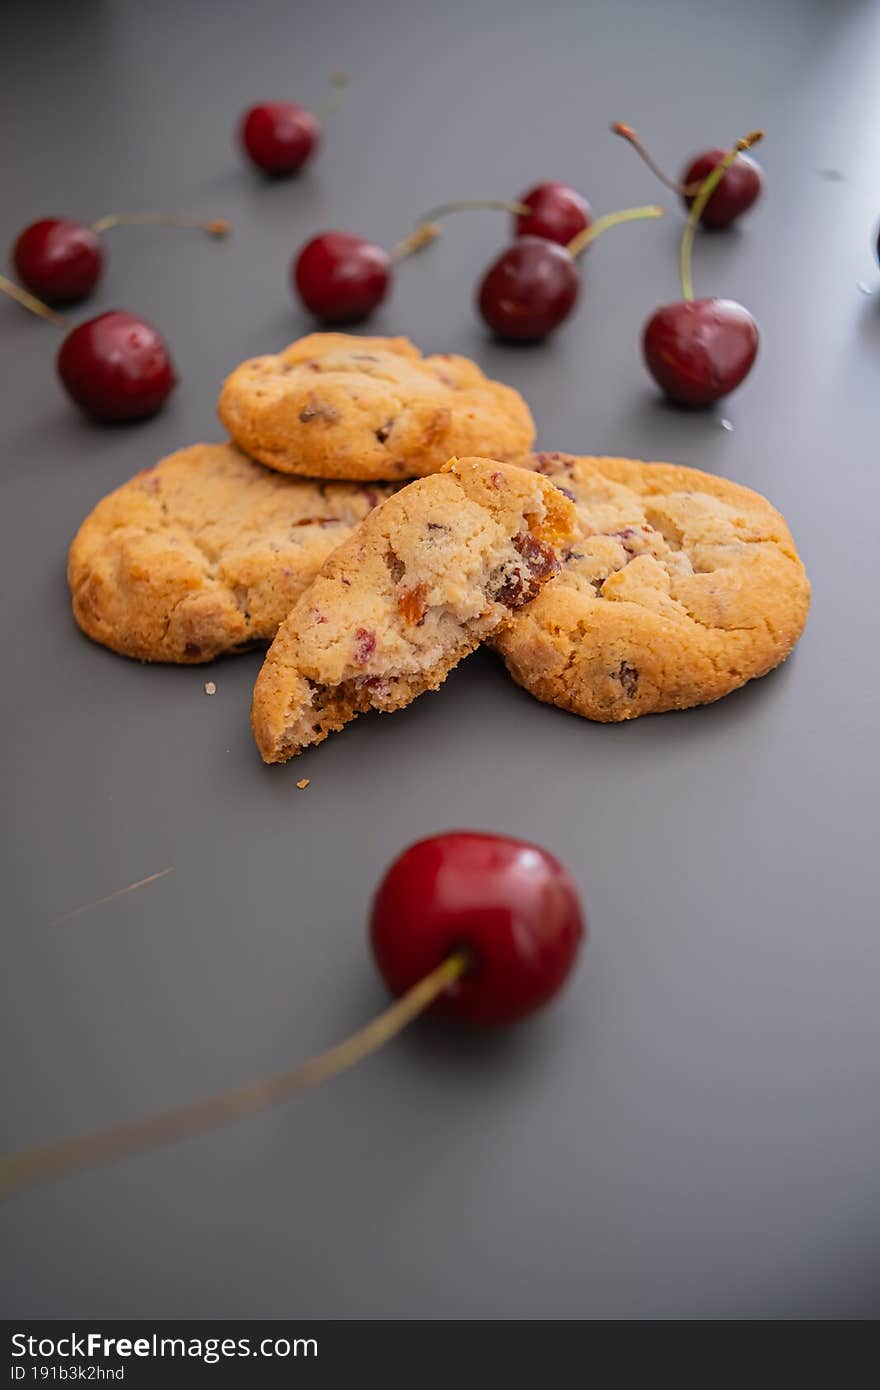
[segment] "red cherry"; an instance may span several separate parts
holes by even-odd
[[[57,366],[64,387],[73,400],[93,419],[109,422],[144,418],[158,411],[176,384],[176,374],[167,346],[157,330],[141,318],[125,311],[110,311],[79,325],[66,336],[58,353]]]
[[[644,326],[643,348],[646,364],[657,383],[670,399],[680,404],[691,406],[707,406],[725,397],[738,387],[751,370],[758,352],[759,336],[756,322],[743,306],[731,300],[710,298],[681,301],[659,307]]]
[[[488,269],[479,288],[477,301],[480,314],[491,329],[502,338],[521,341],[537,341],[547,336],[564,321],[576,303],[580,287],[580,277],[574,257],[561,245],[537,236],[523,236],[507,248]]]
[[[307,243],[298,254],[291,269],[293,285],[306,307],[326,323],[346,323],[363,319],[385,299],[391,281],[392,259],[383,248],[346,232],[328,231],[317,236]]]
[[[31,292],[50,304],[74,303],[87,297],[100,277],[103,266],[103,255],[98,236],[91,228],[65,218],[46,218],[34,222],[21,232],[12,248],[12,259],[18,278]]]
[[[548,852],[525,841],[476,832],[449,832],[414,843],[390,866],[375,895],[371,920],[371,944],[380,971],[393,993],[402,994],[458,949],[463,949],[472,956],[472,968],[444,990],[432,1006],[432,1011],[478,1025],[512,1024],[546,1004],[563,986],[587,932],[576,888],[564,866]]]
[[[754,204],[762,192],[764,182],[762,170],[757,162],[749,156],[741,153],[727,170],[709,199],[700,217],[701,226],[711,229],[723,228],[731,224]],[[681,184],[687,186],[701,183],[724,158],[727,152],[719,147],[705,151],[694,158],[681,177]],[[688,208],[693,204],[695,196],[684,195],[683,201]]]
[[[300,169],[314,153],[318,146],[321,134],[319,121],[313,113],[294,103],[275,101],[255,105],[244,114],[240,128],[240,138],[246,153],[258,168],[271,175],[291,174]]]
[[[575,189],[558,182],[550,181],[537,185],[517,200],[531,209],[530,213],[522,213],[515,217],[515,232],[517,236],[532,235],[544,238],[566,246],[582,231],[592,224],[592,212],[589,204]]]

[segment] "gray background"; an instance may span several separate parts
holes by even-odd
[[[101,430],[76,417],[53,377],[54,330],[0,303],[3,356],[2,580],[5,855],[3,1147],[22,1146],[205,1094],[300,1059],[360,1025],[385,999],[364,944],[367,900],[385,864],[412,838],[462,823],[535,838],[568,862],[581,885],[594,931],[580,970],[558,1008],[507,1036],[463,1036],[423,1026],[345,1078],[282,1109],[188,1143],[17,1196],[0,1211],[7,1316],[652,1317],[867,1315],[880,1309],[876,827],[876,535],[880,301],[857,290],[880,282],[870,243],[880,204],[880,13],[876,4],[767,2],[448,3],[29,3],[4,6],[2,244],[37,215],[158,207],[231,217],[235,237],[219,246],[186,232],[116,231],[100,292],[72,320],[116,305],[145,313],[169,336],[182,381],[166,412],[141,426]],[[222,376],[246,355],[276,349],[309,327],[286,288],[292,251],[318,228],[341,225],[390,244],[425,207],[454,196],[511,196],[546,176],[575,182],[600,212],[659,197],[671,208],[665,223],[619,229],[590,253],[581,310],[551,343],[523,351],[492,344],[471,310],[472,285],[508,233],[498,213],[459,218],[430,252],[406,266],[373,331],[410,334],[424,349],[465,352],[528,396],[544,447],[681,460],[764,490],[789,518],[815,586],[807,635],[786,668],[714,707],[615,727],[594,726],[532,702],[482,653],[407,713],[363,720],[289,768],[261,766],[246,720],[258,654],[194,670],[139,667],[86,642],[69,619],[64,553],[80,519],[104,492],[179,445],[221,437],[213,409]],[[668,164],[762,124],[768,195],[741,229],[698,242],[696,291],[740,298],[761,322],[762,355],[749,383],[716,414],[680,414],[659,403],[638,358],[639,326],[656,302],[675,297],[679,209],[605,126],[612,117],[634,122]],[[301,179],[267,186],[244,167],[231,143],[239,110],[268,95],[320,103],[325,73],[342,67],[356,80],[316,162]],[[74,909],[172,865],[161,881],[58,922]]]

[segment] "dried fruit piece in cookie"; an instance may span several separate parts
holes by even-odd
[[[75,620],[88,636],[123,655],[145,660],[197,664],[254,642],[271,640],[283,618],[337,544],[349,536],[359,521],[391,492],[387,487],[315,482],[283,477],[250,460],[231,444],[198,444],[169,456],[104,498],[84,521],[70,549],[68,571]]]
[[[534,439],[534,425],[527,405],[515,390],[485,377],[477,365],[465,357],[441,355],[425,357],[408,340],[317,333],[299,340],[278,355],[258,357],[242,364],[226,379],[219,401],[219,416],[235,441],[251,456],[282,472],[343,479],[396,481],[438,473],[451,455],[487,454],[501,461],[516,458],[528,450]]]
[[[597,721],[614,721],[711,702],[774,668],[787,657],[803,630],[809,606],[809,584],[786,523],[766,499],[745,487],[686,467],[613,458],[578,458],[564,454],[537,454],[531,465],[576,504],[580,535],[567,554],[558,580],[493,641],[514,679],[537,698]]]
[[[437,688],[456,664],[509,621],[559,569],[559,551],[571,542],[575,517],[573,505],[539,474],[486,459],[463,459],[439,475],[412,483],[380,506],[330,558],[279,629],[255,686],[252,714],[253,733],[265,762],[283,762],[370,708],[388,712],[403,707],[425,691]]]

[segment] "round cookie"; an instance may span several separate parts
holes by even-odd
[[[319,332],[295,342],[278,355],[257,357],[241,364],[225,381],[218,404],[219,417],[236,443],[250,455],[278,471],[308,476],[369,481],[394,481],[437,473],[452,455],[484,454],[503,461],[523,455],[534,443],[534,424],[526,403],[514,389],[486,378],[477,365],[465,357],[445,355],[425,357],[405,338],[376,338]]]
[[[441,474],[413,482],[377,508],[327,562],[280,627],[256,682],[252,708],[252,729],[264,762],[284,762],[369,709],[388,712],[402,708],[427,690],[436,689],[459,661],[496,632],[560,570],[559,554],[575,537],[575,509],[548,481],[532,472],[485,459],[453,460]]]
[[[390,488],[304,481],[275,474],[227,444],[198,444],[177,452],[142,472],[102,500],[82,524],[69,552],[68,573],[75,619],[86,635],[119,653],[142,660],[195,664],[275,636],[278,626],[332,551],[389,492]]]
[[[760,495],[746,488],[690,468],[624,459],[536,454],[530,465],[555,483],[576,504],[581,534],[566,557],[561,574],[493,642],[515,680],[537,698],[593,720],[609,722],[712,702],[773,669],[788,656],[803,630],[809,608],[810,586],[784,518]]]

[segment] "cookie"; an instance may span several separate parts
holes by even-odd
[[[280,627],[255,685],[251,726],[264,761],[283,762],[367,710],[394,711],[442,683],[452,667],[500,628],[559,570],[559,549],[573,540],[574,507],[540,474],[485,459],[453,460],[445,472],[410,484],[373,511],[354,535],[334,552]]]
[[[503,461],[526,453],[534,441],[534,425],[527,405],[514,389],[486,378],[478,366],[465,357],[441,355],[425,357],[405,338],[373,338],[320,332],[297,341],[280,354],[255,358],[241,364],[226,380],[219,401],[219,417],[237,444],[253,457],[281,472],[340,479],[396,481],[438,473],[451,455],[484,454]]]
[[[89,637],[121,654],[147,661],[200,663],[255,642],[271,640],[283,618],[332,551],[391,490],[343,483],[321,483],[283,477],[254,462],[228,444],[194,444],[145,470],[100,501],[81,526],[69,553],[68,574],[76,622]]]
[[[760,495],[734,483],[686,467],[613,458],[577,458],[563,454],[537,454],[531,464],[575,503],[581,534],[566,557],[559,577],[493,641],[515,680],[537,698],[593,720],[612,721],[708,703],[769,672],[788,656],[803,630],[809,606],[810,586],[784,518]]]

